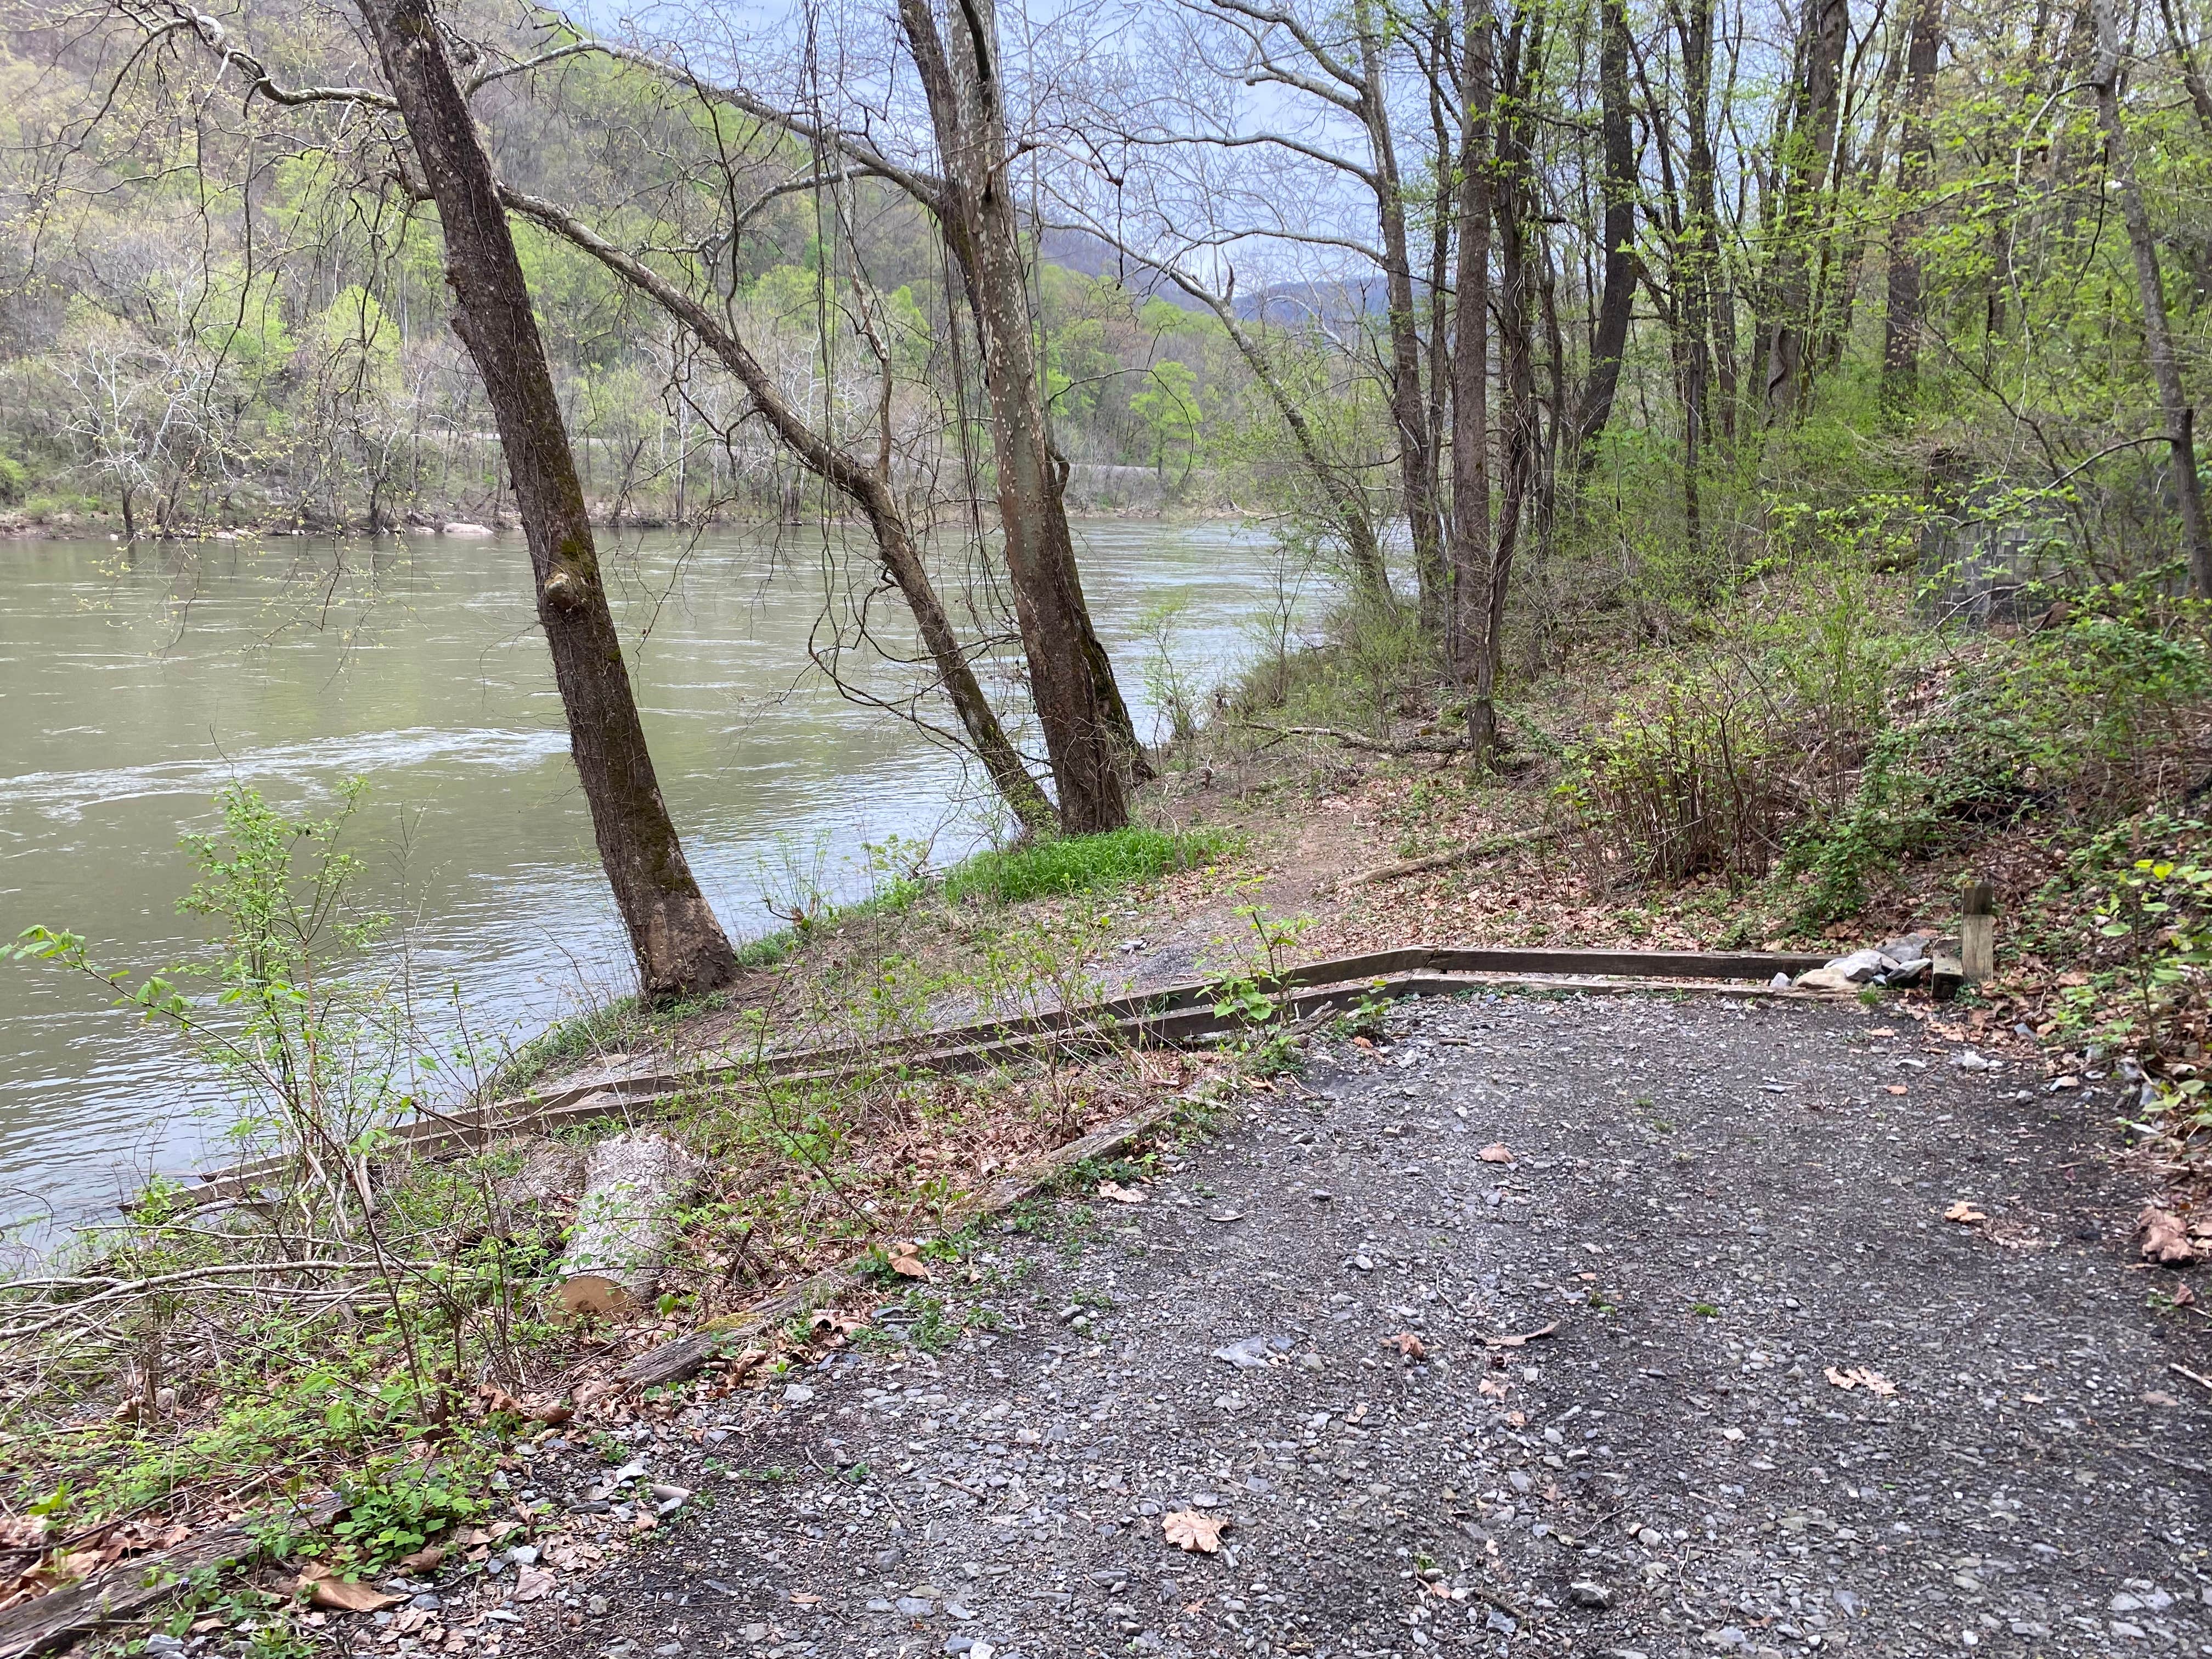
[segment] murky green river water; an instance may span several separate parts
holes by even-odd
[[[236,776],[289,808],[324,811],[337,782],[358,775],[372,787],[352,841],[369,866],[364,896],[396,915],[418,988],[454,988],[479,1031],[522,1037],[568,1007],[626,990],[626,956],[573,775],[548,660],[530,611],[520,541],[418,538],[337,545],[294,539],[127,550],[106,541],[12,544],[0,595],[0,934],[40,921],[85,933],[104,961],[145,971],[191,955],[202,935],[174,907],[190,877],[178,836],[214,827],[213,792]],[[955,759],[901,721],[842,698],[811,665],[833,578],[819,529],[627,538],[610,563],[655,757],[696,872],[733,937],[772,930],[763,900],[790,848],[807,865],[826,847],[828,886],[864,890],[860,843],[891,834],[934,838],[941,859],[975,844],[974,787]],[[0,1215],[38,1233],[95,1212],[156,1171],[218,1159],[228,1108],[221,1083],[83,984],[34,964],[0,963]],[[1097,521],[1079,526],[1087,590],[1144,730],[1153,723],[1140,624],[1148,608],[1181,599],[1174,651],[1200,685],[1211,685],[1255,650],[1245,620],[1275,589],[1271,547],[1239,528]],[[862,653],[845,670],[882,695],[902,690],[906,671]],[[896,599],[877,595],[870,614],[897,639]]]

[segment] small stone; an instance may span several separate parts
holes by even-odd
[[[594,1617],[605,1616],[610,1607],[607,1599],[602,1595],[593,1594],[586,1600],[586,1610],[588,1615]]]
[[[1374,1265],[1373,1261],[1368,1256],[1363,1255],[1355,1256],[1352,1265],[1360,1272],[1373,1272]]]
[[[1613,1594],[1608,1586],[1595,1580],[1583,1579],[1572,1582],[1568,1588],[1569,1601],[1575,1606],[1595,1610],[1603,1610],[1613,1606]]]
[[[1273,1341],[1267,1334],[1256,1334],[1237,1340],[1222,1347],[1213,1351],[1212,1357],[1240,1369],[1262,1368],[1269,1364]]]
[[[896,1599],[894,1604],[894,1610],[903,1616],[913,1619],[921,1619],[929,1617],[933,1610],[933,1603],[928,1599],[917,1596],[902,1596]]]
[[[803,1404],[811,1401],[814,1396],[814,1389],[805,1385],[795,1383],[786,1385],[782,1396],[787,1404]]]
[[[1326,1190],[1316,1188],[1310,1193],[1311,1200],[1316,1203],[1327,1203],[1332,1201],[1333,1194]]]

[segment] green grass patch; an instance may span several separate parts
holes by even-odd
[[[1218,830],[1170,831],[1131,828],[1091,836],[1056,838],[1009,850],[982,853],[955,867],[944,878],[945,897],[956,902],[970,897],[997,903],[1014,903],[1030,899],[1121,887],[1151,880],[1170,871],[1197,867],[1234,851],[1238,838]]]

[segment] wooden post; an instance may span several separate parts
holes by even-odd
[[[1960,956],[1964,979],[1968,985],[1979,984],[1994,975],[1994,888],[1986,879],[1978,879],[1968,884],[1964,890],[1960,927]]]

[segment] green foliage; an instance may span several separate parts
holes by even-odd
[[[404,1455],[386,1455],[372,1459],[364,1468],[339,1484],[339,1494],[347,1506],[346,1515],[331,1528],[351,1563],[365,1569],[379,1569],[422,1547],[451,1526],[478,1519],[489,1507],[480,1492],[489,1471],[488,1462],[449,1455],[435,1463],[422,1464]]]
[[[950,871],[944,880],[945,897],[952,902],[976,900],[1005,904],[1046,896],[1105,890],[1152,880],[1170,871],[1191,868],[1218,860],[1234,850],[1234,838],[1217,830],[1174,832],[1133,827],[1096,835],[1042,840],[1011,849],[982,853]]]
[[[1144,426],[1150,462],[1164,481],[1171,460],[1180,462],[1180,471],[1174,488],[1179,490],[1186,484],[1197,458],[1203,416],[1194,393],[1196,374],[1183,362],[1169,357],[1151,366],[1146,387],[1130,399],[1130,410]]]

